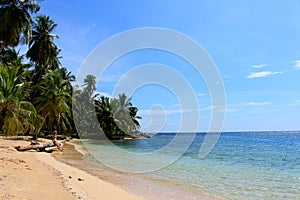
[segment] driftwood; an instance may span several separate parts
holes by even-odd
[[[43,144],[36,143],[38,142],[36,141],[32,141],[30,145],[28,146],[23,147],[19,146],[15,147],[16,150],[20,151],[35,150],[42,151],[46,151],[45,149],[47,148],[56,146],[60,151],[63,151],[62,144],[58,142],[56,138],[57,137],[57,133],[55,130],[52,137],[52,142],[47,143]]]
[[[56,145],[52,142],[48,142],[50,143],[40,144],[32,144],[28,146],[20,146],[14,147],[19,151],[35,150],[41,151],[45,151],[45,148],[52,147],[53,147]]]

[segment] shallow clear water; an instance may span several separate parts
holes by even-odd
[[[237,132],[235,133],[222,133],[220,138],[217,144],[211,152],[204,158],[200,159],[198,155],[205,133],[198,133],[189,149],[174,163],[166,167],[154,172],[143,174],[146,177],[163,182],[165,182],[224,199],[300,199],[300,132]],[[176,133],[160,133],[150,139],[146,139],[119,141],[114,143],[125,150],[131,152],[150,152],[158,149],[169,143],[174,137]],[[89,150],[95,155],[101,155],[104,151],[109,151],[111,147],[104,142],[97,141],[93,141],[88,144]],[[156,162],[171,155],[164,155],[152,159]],[[127,167],[139,165],[130,160]],[[87,156],[86,159],[92,162],[94,158]]]

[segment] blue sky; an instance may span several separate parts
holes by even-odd
[[[58,25],[56,32],[61,38],[56,42],[62,50],[62,64],[76,75],[81,65],[92,50],[100,43],[106,39],[120,32],[135,28],[150,27],[160,27],[176,30],[194,39],[205,49],[217,66],[223,80],[226,93],[226,118],[224,126],[224,131],[287,130],[300,130],[300,19],[300,1],[294,0],[260,1],[256,0],[246,1],[221,0],[203,1],[173,1],[169,0],[161,1],[156,0],[142,1],[137,0],[125,1],[108,1],[90,0],[84,3],[78,0],[47,0],[41,3],[41,13],[50,15]],[[189,81],[195,92],[199,105],[200,121],[199,131],[206,131],[210,123],[212,106],[209,92],[202,77],[196,74],[186,62],[175,56],[165,52],[150,50],[143,50],[128,54],[117,60],[105,73],[102,82],[98,84],[98,91],[110,95],[117,81],[130,70],[140,65],[150,63],[160,63],[175,69]],[[144,118],[141,122],[143,131],[177,131],[180,123],[180,116],[184,109],[180,107],[175,95],[170,91],[158,85],[148,85],[137,90],[132,97],[134,103],[140,110],[140,115]],[[148,113],[152,108],[152,119]],[[163,108],[163,113],[159,110]]]

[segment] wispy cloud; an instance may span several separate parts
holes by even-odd
[[[174,110],[139,110],[138,113],[140,115],[168,115],[172,114],[187,113],[192,113],[199,112],[198,110],[186,109],[176,109]]]
[[[300,100],[296,100],[296,102],[292,104],[289,105],[293,106],[300,106]]]
[[[240,110],[230,109],[221,109],[217,111],[222,112],[229,113],[237,112]]]
[[[260,78],[266,77],[272,75],[281,74],[284,72],[278,72],[266,71],[262,71],[260,72],[252,72],[246,77],[247,79]]]
[[[238,112],[238,110],[234,109],[230,109],[225,107],[227,106],[217,106],[211,105],[207,107],[206,107],[200,110],[203,111],[209,111],[207,110],[214,112],[212,111],[221,112]]]
[[[116,82],[120,79],[122,75],[118,73],[114,73],[116,74],[110,74],[102,76],[99,81],[102,83],[107,83]]]
[[[229,79],[230,77],[230,75],[225,75],[221,78],[225,79]]]
[[[266,66],[266,64],[262,64],[258,65],[252,65],[251,68],[262,68]]]
[[[202,111],[211,110],[219,108],[216,106],[211,105],[207,107],[206,107],[200,110]]]
[[[294,69],[300,70],[300,60],[296,60],[291,62],[291,63],[295,64],[293,65]]]
[[[87,34],[95,28],[97,24],[95,23],[92,24],[88,27],[82,30],[80,34],[82,36],[86,35]]]
[[[240,103],[240,105],[247,106],[259,106],[268,105],[272,103],[272,102],[267,101],[265,102],[250,102]]]

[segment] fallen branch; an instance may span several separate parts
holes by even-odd
[[[35,142],[32,142],[31,145],[23,147],[19,146],[15,147],[16,150],[20,151],[35,150],[42,151],[46,151],[45,149],[47,148],[56,146],[61,152],[63,151],[62,144],[58,142],[56,138],[57,136],[57,131],[54,131],[53,134],[52,138],[52,142],[47,143],[43,144],[39,144]]]
[[[49,143],[42,144],[38,144],[26,146],[25,147],[19,146],[15,147],[16,149],[16,150],[20,151],[35,150],[41,151],[45,151],[45,148],[52,147],[56,146],[55,145],[53,142],[49,142]]]

